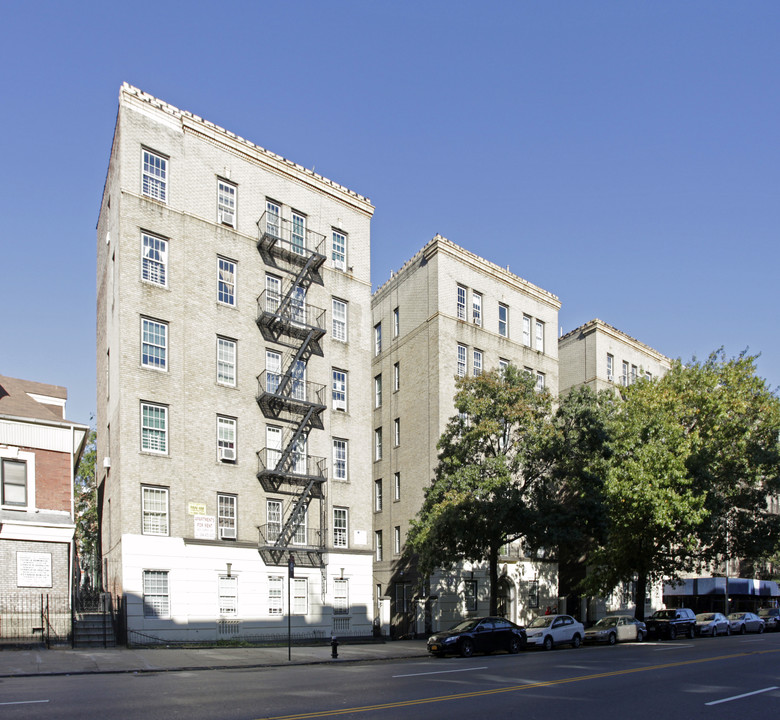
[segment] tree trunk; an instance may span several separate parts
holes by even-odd
[[[640,572],[637,577],[636,586],[636,596],[635,600],[636,606],[635,611],[635,615],[638,620],[644,621],[645,617],[644,616],[645,602],[647,591],[647,576]]]
[[[498,613],[498,599],[497,595],[498,591],[498,548],[491,547],[489,553],[489,572],[490,594],[490,601],[489,614],[495,617]]]

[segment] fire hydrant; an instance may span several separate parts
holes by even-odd
[[[338,642],[336,636],[332,636],[331,643],[331,652],[332,650],[331,657],[334,658],[338,658]]]

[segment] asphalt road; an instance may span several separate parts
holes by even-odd
[[[131,720],[207,719],[240,720],[347,717],[415,720],[425,718],[545,718],[575,717],[579,720],[602,720],[616,715],[634,720],[719,719],[762,720],[775,716],[780,708],[780,633],[596,647],[472,657],[284,667],[258,669],[51,677],[12,678],[0,680],[0,716],[1,720],[119,718]]]

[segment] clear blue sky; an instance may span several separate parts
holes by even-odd
[[[1,154],[0,373],[69,387],[69,418],[87,423],[95,407],[95,231],[121,82],[126,81],[370,197],[376,208],[372,229],[372,276],[375,288],[437,232],[559,296],[564,333],[596,316],[674,358],[702,357],[722,345],[731,356],[746,348],[760,354],[759,371],[773,387],[780,385],[780,334],[777,323],[780,207],[780,2],[701,1],[435,2],[398,0],[250,2],[5,2],[0,47]]]

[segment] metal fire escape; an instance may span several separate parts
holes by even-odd
[[[325,238],[301,227],[289,225],[276,214],[267,212],[258,221],[259,235],[257,247],[274,282],[266,282],[266,288],[258,298],[257,324],[266,342],[274,344],[273,353],[279,360],[275,366],[266,368],[258,377],[257,402],[265,418],[280,425],[279,441],[259,451],[257,477],[266,492],[286,497],[281,517],[260,527],[259,552],[267,565],[285,565],[291,555],[299,566],[321,567],[325,544],[325,523],[322,507],[327,471],[326,459],[308,455],[308,440],[311,429],[323,429],[322,414],[326,408],[327,386],[306,381],[306,367],[311,355],[323,355],[320,341],[326,332],[325,311],[308,305],[306,295],[311,284],[323,284],[319,271],[326,258],[324,254]],[[320,511],[316,528],[309,528],[303,523],[312,500],[319,501]]]

